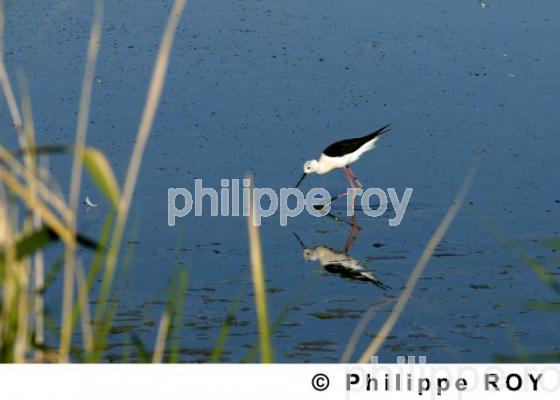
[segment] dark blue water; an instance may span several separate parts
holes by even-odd
[[[171,228],[167,226],[167,188],[194,186],[194,178],[203,178],[206,186],[219,187],[220,179],[242,178],[247,170],[254,173],[256,186],[276,188],[292,186],[300,176],[304,160],[316,158],[327,144],[340,139],[364,134],[392,122],[393,131],[353,168],[366,186],[415,190],[401,226],[389,227],[386,218],[370,218],[358,212],[361,233],[348,252],[390,288],[386,290],[325,271],[317,263],[306,262],[294,231],[309,248],[321,245],[340,251],[348,238],[349,227],[331,220],[303,215],[280,227],[276,216],[265,220],[261,229],[271,320],[295,303],[272,337],[278,362],[337,362],[359,318],[375,302],[383,306],[357,347],[358,356],[388,315],[392,301],[398,296],[423,249],[449,205],[475,155],[479,154],[478,171],[466,203],[517,241],[556,274],[560,273],[558,255],[537,242],[558,237],[559,205],[560,47],[559,3],[555,1],[489,1],[483,9],[476,0],[447,1],[256,1],[190,0],[177,34],[165,89],[145,156],[129,220],[132,262],[120,268],[117,282],[120,304],[108,354],[119,356],[133,331],[151,348],[169,285],[179,267],[189,270],[189,284],[180,336],[182,361],[206,360],[228,311],[236,299],[241,299],[226,346],[225,361],[240,361],[257,341],[245,219],[240,217],[187,216]],[[559,301],[557,297],[514,252],[465,210],[460,213],[426,269],[410,302],[380,354],[382,361],[395,361],[397,355],[424,355],[433,362],[489,362],[496,354],[557,353],[560,313],[537,311],[526,303],[532,300]],[[39,143],[72,143],[93,4],[89,2],[11,2],[6,11],[6,61],[13,76],[19,67],[29,81]],[[107,1],[87,142],[105,151],[122,181],[134,141],[153,62],[171,1]],[[81,230],[95,236],[109,205],[89,180],[82,191],[101,206],[81,213]],[[307,178],[303,187],[322,186],[337,193],[346,186],[341,171]],[[66,187],[69,159],[51,159],[51,170]],[[1,121],[3,143],[14,144],[4,103]],[[59,299],[54,291],[49,301],[55,315]]]

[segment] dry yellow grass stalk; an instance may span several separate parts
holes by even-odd
[[[245,179],[250,179],[250,203],[248,219],[248,230],[250,250],[250,258],[253,284],[254,288],[257,316],[259,336],[259,345],[261,360],[264,364],[273,362],[273,355],[270,337],[270,329],[267,309],[266,292],[263,257],[260,236],[258,228],[255,223],[255,205],[253,199],[253,184],[251,175],[247,175]]]
[[[180,19],[186,5],[187,0],[175,0],[160,43],[155,65],[153,70],[141,120],[127,172],[122,195],[119,201],[115,226],[111,241],[111,246],[107,256],[105,277],[107,277],[107,281],[100,294],[100,309],[104,306],[112,280],[127,219],[145,148],[149,137],[165,81],[170,56],[174,38]]]
[[[77,227],[77,215],[83,165],[83,152],[86,141],[87,128],[89,120],[90,107],[97,56],[99,51],[103,13],[103,0],[96,0],[95,5],[94,16],[90,33],[85,70],[82,85],[80,103],[76,133],[75,148],[71,173],[69,204],[71,211],[68,223],[70,229],[76,233]],[[60,359],[67,362],[71,342],[72,330],[72,310],[74,299],[74,284],[76,244],[74,242],[66,244],[64,276],[64,289],[62,311],[62,322],[60,338]],[[80,308],[89,306],[79,301]],[[87,341],[83,343],[88,347]],[[90,344],[89,348],[94,347]]]
[[[433,253],[447,231],[460,209],[465,197],[474,177],[476,169],[474,164],[465,177],[457,194],[453,202],[428,243],[411,273],[403,291],[401,293],[393,309],[384,324],[366,350],[359,359],[359,363],[365,363],[370,361],[372,356],[376,355],[384,342],[397,322],[410,298],[419,278],[427,265]]]
[[[163,361],[163,357],[168,334],[170,325],[170,317],[167,311],[162,316],[160,322],[153,354],[152,363],[160,363]]]

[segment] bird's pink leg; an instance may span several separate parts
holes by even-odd
[[[333,198],[333,202],[336,198],[337,199],[341,197],[347,196],[348,192],[346,191],[344,192],[343,192],[337,195]]]
[[[317,205],[313,206],[316,207],[314,208],[319,210],[321,209],[327,204],[330,202],[331,203],[342,197],[347,196],[347,191],[345,191],[331,198],[330,201],[326,201]]]
[[[356,188],[355,184],[354,186],[354,181],[350,172],[348,166],[344,167],[343,168],[343,169],[348,180],[352,188]]]
[[[357,225],[355,220],[355,216],[352,217],[352,222],[348,224],[352,225],[351,226],[351,229],[347,240],[342,250],[345,253],[347,253],[354,242],[360,234],[361,232],[361,228]]]
[[[344,172],[352,189],[352,208],[354,208],[354,200],[355,194],[354,189],[358,189],[357,188],[354,183],[354,180],[350,173],[347,169],[349,167],[343,167]],[[331,203],[340,198],[348,195],[348,190],[345,191],[335,196],[331,199]],[[324,204],[316,205],[321,208],[327,203],[322,203]]]
[[[363,189],[364,187],[364,186],[357,177],[355,173],[347,166],[347,170],[350,175],[351,179],[352,179],[356,182],[359,187]]]
[[[355,198],[355,192],[356,186],[355,186],[351,175],[349,170],[348,166],[347,166],[343,168],[347,178],[352,188],[352,192],[351,205],[352,211],[354,211],[355,207],[355,202],[354,204]],[[352,213],[353,216],[353,212]]]

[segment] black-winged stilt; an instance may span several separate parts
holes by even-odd
[[[348,139],[336,142],[328,146],[322,153],[319,160],[310,160],[304,163],[304,172],[302,176],[295,187],[297,188],[308,174],[315,173],[322,175],[336,168],[342,168],[352,188],[356,188],[355,183],[358,187],[363,188],[362,184],[355,174],[348,165],[356,161],[365,153],[373,148],[381,135],[389,131],[389,124],[366,136],[356,138]],[[334,197],[332,201],[347,194],[347,191]]]
[[[336,250],[328,246],[320,245],[310,248],[307,247],[295,232],[294,235],[300,244],[303,250],[303,254],[305,261],[318,261],[324,270],[330,273],[337,274],[344,278],[371,283],[384,290],[388,288],[370,271],[366,268],[355,258],[351,256],[348,252],[354,241],[360,233],[353,228],[350,232],[349,236],[342,250]]]

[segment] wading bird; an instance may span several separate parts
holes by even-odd
[[[303,250],[303,254],[305,261],[318,261],[324,270],[330,273],[338,275],[344,278],[370,283],[384,290],[388,288],[371,272],[367,269],[355,258],[351,256],[348,252],[354,241],[360,233],[360,229],[353,226],[351,230],[348,238],[342,250],[336,250],[327,246],[321,245],[311,248],[306,247],[301,239],[294,232],[294,235],[300,244]]]
[[[389,125],[387,125],[366,136],[338,141],[328,146],[322,153],[319,160],[310,160],[305,163],[303,168],[304,172],[302,176],[295,187],[297,188],[308,174],[315,173],[322,175],[336,168],[342,168],[352,188],[356,188],[355,184],[360,188],[364,187],[354,172],[350,169],[349,164],[355,162],[366,152],[374,148],[381,135],[389,131]],[[334,197],[332,201],[347,194],[347,191]]]

